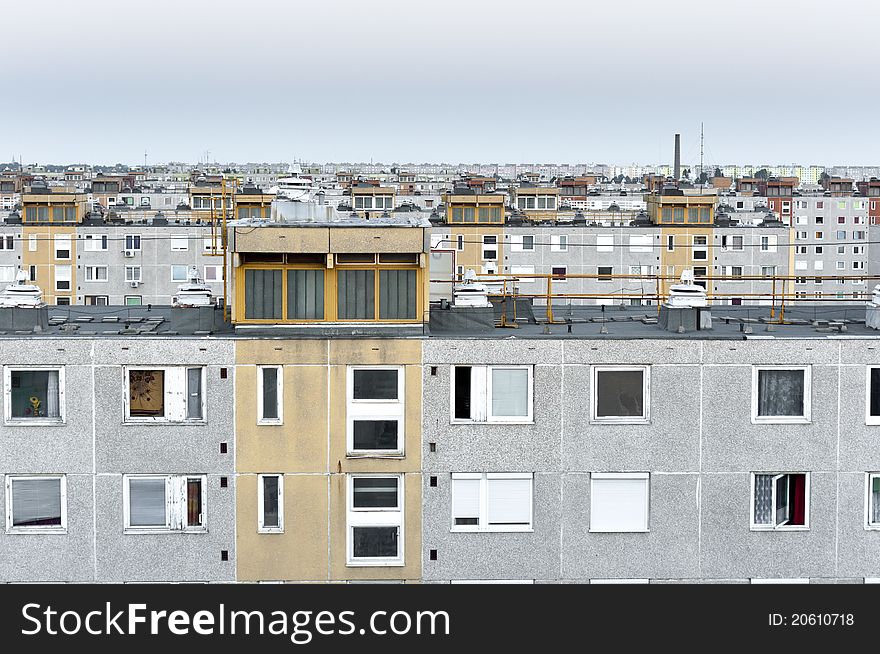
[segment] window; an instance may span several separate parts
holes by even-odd
[[[68,234],[56,234],[54,237],[54,245],[55,259],[68,260],[71,258],[71,236]]]
[[[452,531],[516,532],[531,531],[533,527],[533,473],[452,473]]]
[[[824,217],[820,216],[817,216],[815,219],[815,224],[820,225],[824,224]]]
[[[108,266],[104,265],[100,266],[85,266],[85,281],[108,281]]]
[[[822,240],[824,236],[823,232],[819,231],[816,231],[815,234],[815,239],[818,240]]]
[[[836,231],[836,239],[839,240],[845,240],[846,238],[846,231],[844,230],[840,230]]]
[[[674,251],[675,246],[674,245],[674,235],[667,235],[667,251],[672,252],[670,251]]]
[[[511,242],[511,251],[535,251],[535,239],[534,235],[517,235],[515,234],[510,236]],[[484,242],[485,244],[485,237]]]
[[[404,564],[403,537],[403,475],[348,475],[347,530],[347,565],[375,566]]]
[[[649,423],[650,376],[648,367],[609,367],[593,366],[592,371],[592,421],[615,423]]]
[[[814,260],[814,270],[823,270],[824,268],[824,261],[820,260]]]
[[[877,472],[867,473],[867,491],[866,514],[866,529],[876,530],[880,528],[880,473]]]
[[[853,240],[865,240],[866,236],[864,235],[867,233],[863,230],[857,230],[853,231]]]
[[[125,266],[125,281],[141,281],[141,266]]]
[[[28,476],[6,475],[5,483],[6,499],[6,533],[66,533],[67,500],[66,495],[66,477],[62,475],[38,475]]]
[[[524,423],[533,421],[532,407],[533,403],[533,366],[452,366],[452,422],[507,422]]]
[[[703,235],[693,236],[692,258],[695,260],[708,260],[708,237]]]
[[[15,368],[5,367],[5,419],[7,423],[24,424],[63,423],[65,415],[64,400],[64,368]]]
[[[673,207],[673,222],[678,223],[684,223],[684,207]]]
[[[16,273],[17,269],[14,265],[2,265],[0,268],[0,283],[7,282],[11,282],[15,280]]]
[[[568,251],[568,236],[564,234],[555,235],[555,234],[551,236],[551,251],[562,252]]]
[[[597,252],[612,252],[614,248],[614,239],[613,235],[597,235]]]
[[[188,278],[188,266],[184,265],[171,265],[171,277],[172,281],[186,281]]]
[[[283,533],[284,529],[283,512],[283,474],[259,474],[258,479],[258,533]]]
[[[590,532],[647,532],[649,528],[649,473],[591,473],[590,509]]]
[[[28,237],[28,250],[32,252],[37,251],[38,245],[38,237],[34,234],[30,234]]]
[[[562,283],[566,282],[567,267],[563,266],[558,266],[554,267],[551,267],[552,280],[557,283]]]
[[[846,222],[846,218],[843,216],[839,216],[837,220],[838,224],[845,224]]]
[[[368,455],[376,453],[389,454],[402,454],[404,447],[404,413],[405,375],[403,366],[385,367],[360,367],[352,366],[348,368],[347,393],[347,450],[349,455]]]
[[[752,422],[781,423],[791,422],[800,423],[810,422],[811,400],[811,375],[809,366],[788,368],[774,367],[753,367]]]
[[[67,291],[71,290],[72,266],[68,265],[57,265],[54,267],[55,287],[55,291]]]
[[[795,253],[799,255],[802,254],[807,254],[808,250],[807,246],[796,246],[795,251]]]
[[[808,239],[808,232],[804,231],[797,231],[796,234],[796,240],[804,240]]]
[[[456,237],[456,248],[459,252],[464,250],[464,235],[459,233]]]
[[[613,270],[613,266],[598,266],[597,269],[598,281],[612,281]]]
[[[843,261],[836,261],[836,269],[839,270],[844,270],[845,268],[845,262]]]
[[[258,424],[271,424],[278,425],[283,424],[283,366],[257,366],[257,375]]]
[[[816,204],[816,208],[819,209],[823,209],[824,207],[824,201],[817,201]]]
[[[815,254],[823,254],[824,250],[824,246],[815,246],[814,249]]]
[[[497,260],[497,236],[493,235],[484,235],[482,242],[483,242],[482,255],[483,260]]]
[[[220,282],[224,279],[222,274],[223,268],[219,265],[206,265],[204,268],[204,282]],[[320,276],[323,282],[323,271],[313,270],[315,271],[288,271],[288,277],[291,277],[290,273],[312,273],[312,277],[316,278]],[[296,285],[296,281],[294,281],[293,290],[295,294],[298,289]],[[294,279],[299,276],[293,275]],[[312,295],[314,298],[315,294],[313,291]],[[290,280],[288,289],[290,290]],[[297,309],[295,305],[293,309]],[[310,289],[314,291],[316,289]]]
[[[125,235],[125,250],[141,250],[141,235]]]
[[[742,251],[744,247],[743,242],[743,235],[722,235],[722,249],[728,249],[734,251]]]
[[[140,306],[142,303],[142,296],[138,296],[126,295],[124,298],[124,306]]]
[[[859,245],[857,246],[853,246],[852,249],[852,254],[857,255],[864,255],[865,253],[865,246],[863,245]],[[842,246],[840,247],[844,247],[846,246]],[[841,254],[843,253],[842,251]]]
[[[761,266],[761,272],[762,276],[767,277],[772,277],[776,275],[776,266]]]
[[[126,388],[126,408],[125,419],[129,422],[166,422],[205,421],[205,369],[201,367],[168,367],[155,369],[139,368],[129,368],[125,370]]]
[[[652,235],[631,235],[629,238],[629,251],[632,252],[649,253],[653,251],[652,239]]]
[[[0,250],[14,250],[14,236],[10,234],[0,234]]]
[[[183,251],[188,250],[188,236],[184,235],[172,235],[171,240],[171,251]]]
[[[760,247],[760,252],[776,252],[777,246],[777,235],[770,235],[768,236],[761,236]]]
[[[863,261],[856,261],[852,262],[852,268],[855,270],[864,270],[865,268],[865,262]]]
[[[109,306],[109,296],[103,295],[85,295],[84,299],[87,306]]]
[[[207,479],[205,475],[126,475],[123,480],[124,526],[127,532],[172,531],[201,532],[207,531],[206,521]]]
[[[535,274],[535,267],[532,265],[515,265],[510,267],[510,275],[521,276],[516,278],[516,285],[518,287],[535,282],[535,278],[531,276]]]
[[[866,371],[867,375],[867,392],[866,415],[866,424],[871,424],[873,425],[880,424],[880,367],[869,366]]]
[[[777,529],[802,530],[808,528],[809,501],[809,473],[752,473],[752,495],[751,528],[755,530],[773,530]]]
[[[727,266],[725,272],[726,276],[730,278],[729,281],[736,282],[742,281],[743,271],[743,266]]]

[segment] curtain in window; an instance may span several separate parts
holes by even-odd
[[[760,370],[758,381],[758,416],[804,416],[804,370]]]
[[[129,415],[134,416],[164,416],[164,370],[131,370],[129,374]]]
[[[289,270],[287,274],[287,319],[296,320],[322,320],[324,316],[324,270]]]
[[[370,477],[354,478],[353,499],[353,507],[358,508],[396,508],[398,504],[398,478]]]
[[[129,486],[129,510],[130,526],[166,526],[166,482],[164,478],[156,479],[137,479],[133,478],[128,480]]]
[[[375,303],[374,270],[338,270],[338,318],[343,320],[347,319],[360,320],[373,320],[375,316]]]
[[[200,479],[187,479],[187,521],[186,526],[199,526],[203,523],[201,517],[202,511],[202,488]]]
[[[245,317],[249,319],[282,319],[282,270],[258,270],[245,270]]]
[[[755,524],[772,524],[772,517],[774,508],[772,505],[772,497],[773,475],[755,475],[755,485],[754,494],[755,498],[754,515],[754,520]]]
[[[202,411],[202,370],[199,368],[187,368],[187,419],[201,420],[203,416]]]
[[[492,369],[492,416],[528,416],[528,369],[501,369]]]
[[[29,479],[29,480],[12,480],[12,527],[37,526],[61,526],[61,479]]]
[[[55,418],[60,417],[60,403],[59,380],[59,373],[56,371],[49,371],[47,377],[46,413],[46,417]]]
[[[880,523],[880,477],[872,478],[872,510],[871,521],[874,525]]]
[[[395,319],[415,319],[417,311],[416,302],[417,292],[416,288],[417,270],[381,270],[380,275],[380,319],[384,320]]]
[[[803,474],[789,475],[790,479],[790,484],[789,491],[791,494],[790,502],[792,508],[790,516],[790,524],[797,525],[805,525],[805,519],[806,483],[806,476]]]

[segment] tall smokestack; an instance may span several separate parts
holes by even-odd
[[[677,183],[680,179],[680,134],[676,133],[674,139],[674,179]]]

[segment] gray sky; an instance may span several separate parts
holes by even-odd
[[[142,162],[145,149],[151,162],[198,161],[208,149],[217,161],[377,161],[654,163],[671,160],[672,133],[681,131],[684,161],[699,157],[699,122],[704,121],[706,161],[752,163],[880,164],[877,111],[880,87],[875,81],[880,52],[875,3],[868,0],[739,0],[729,3],[685,1],[451,0],[424,3],[417,0],[154,0],[130,3],[106,0],[31,0],[4,3],[3,77],[7,91],[0,107],[0,162],[21,154],[27,162]]]

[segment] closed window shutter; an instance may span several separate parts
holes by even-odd
[[[12,480],[12,526],[54,526],[61,525],[62,512],[61,507],[61,479],[23,479],[21,480]]]
[[[488,521],[490,525],[516,525],[529,524],[530,520],[531,488],[531,479],[490,479],[488,481]]]
[[[622,532],[629,531],[643,531],[647,529],[647,490],[648,478],[599,478],[593,477],[591,488],[591,512],[590,531]]]
[[[166,501],[166,481],[163,477],[159,479],[129,479],[129,522],[132,527],[142,526],[146,527],[167,526]]]
[[[453,479],[453,495],[454,519],[464,519],[479,520],[480,510],[480,479]]]

